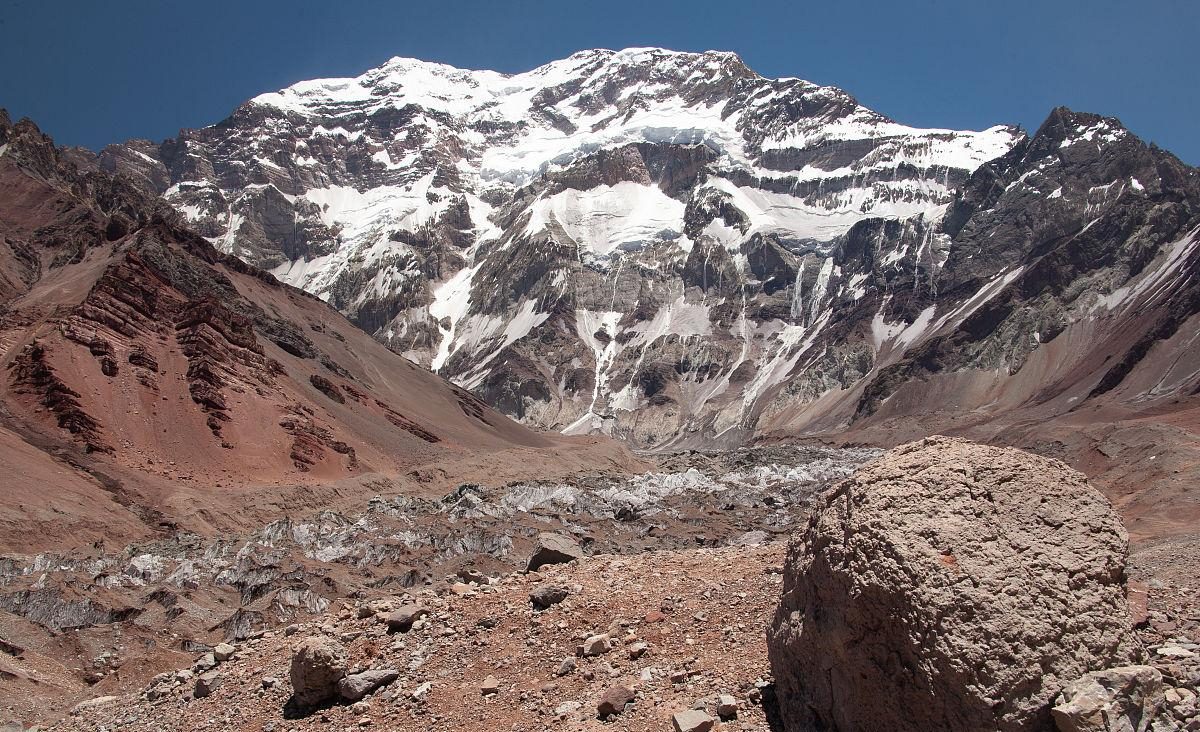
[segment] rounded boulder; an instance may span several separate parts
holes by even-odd
[[[934,437],[893,449],[820,497],[805,530],[792,541],[784,571],[784,590],[767,639],[782,717],[788,730],[1018,730],[1053,729],[1050,707],[1064,685],[1093,670],[1129,664],[1141,657],[1125,598],[1126,531],[1107,500],[1078,473],[1059,462],[1017,450],[984,446],[959,439]]]

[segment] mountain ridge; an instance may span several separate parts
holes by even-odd
[[[797,79],[770,80],[753,73],[733,54],[633,50],[585,51],[521,74],[504,75],[396,59],[353,79],[314,80],[253,98],[222,123],[152,148],[140,143],[105,148],[98,164],[141,180],[172,200],[217,247],[267,267],[284,280],[317,293],[393,348],[465,385],[520,419],[557,430],[627,432],[606,425],[613,406],[630,405],[642,375],[621,373],[611,385],[605,345],[589,336],[601,325],[614,330],[625,315],[613,302],[639,297],[620,281],[625,265],[680,273],[708,294],[710,279],[761,281],[743,248],[752,238],[775,265],[766,287],[775,293],[786,280],[795,292],[796,256],[823,249],[855,222],[871,215],[937,214],[958,181],[1019,139],[1012,127],[975,133],[907,128],[861,106],[846,92]],[[547,364],[543,354],[534,355],[539,385],[530,382],[524,345],[546,324],[580,334],[554,346],[572,366]],[[662,444],[710,409],[699,402],[653,433],[643,430],[637,445]],[[732,273],[688,259],[696,243],[729,251]],[[681,305],[695,322],[695,298],[680,291]],[[772,343],[746,345],[760,363]],[[737,356],[722,356],[732,374]],[[509,266],[509,258],[542,260]]]

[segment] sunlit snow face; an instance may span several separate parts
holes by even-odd
[[[684,411],[718,400],[735,405],[718,420],[722,430],[736,425],[795,370],[830,321],[834,301],[864,298],[869,283],[864,273],[842,273],[831,257],[831,243],[865,218],[918,218],[928,230],[943,213],[955,183],[977,166],[1010,148],[1019,135],[1008,127],[973,132],[909,129],[862,107],[844,92],[796,79],[766,80],[751,73],[731,54],[634,49],[583,52],[515,76],[397,58],[357,78],[308,81],[251,100],[259,127],[221,149],[255,180],[286,181],[287,199],[334,235],[336,242],[273,267],[276,277],[328,299],[348,313],[386,303],[395,313],[379,333],[401,342],[405,353],[473,388],[489,377],[500,353],[550,322],[553,299],[575,291],[585,270],[605,284],[591,283],[561,329],[575,329],[579,360],[591,373],[590,393],[572,395],[567,431],[606,429],[614,412],[639,410],[645,400],[633,379],[644,360],[668,343],[731,339],[721,370],[679,380]],[[190,217],[215,222],[214,244],[230,252],[255,222],[247,219],[249,190],[200,190],[202,181],[181,183],[167,195]],[[750,243],[769,236],[808,262],[783,284],[789,304],[775,320],[757,314]],[[574,260],[547,267],[532,292],[495,299],[496,272],[556,244]],[[449,252],[445,267],[430,267],[412,232],[439,230],[445,217],[467,212],[462,251]],[[679,270],[697,256],[704,275],[736,280],[720,295],[685,296]],[[655,292],[653,309],[634,321],[623,317],[640,304],[619,293],[622,271],[644,277]],[[900,327],[883,316],[871,332],[875,348],[901,347],[936,322]],[[935,268],[943,255],[930,239],[878,254],[883,266],[896,266],[914,255]],[[655,145],[667,161],[668,175],[634,152],[627,165],[628,145]],[[662,183],[677,169],[690,171],[684,185]],[[564,384],[563,366],[551,359],[542,365]],[[397,293],[419,293],[409,302],[389,304]],[[689,146],[704,146],[693,159],[678,153]],[[610,154],[603,176],[596,174],[602,154]],[[282,152],[271,148],[272,135],[282,140]]]

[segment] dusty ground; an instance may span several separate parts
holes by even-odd
[[[0,651],[0,709],[0,722],[11,716],[28,723],[54,717],[89,698],[139,692],[155,674],[182,668],[220,641],[236,642],[335,610],[345,598],[392,597],[408,588],[444,585],[444,577],[470,567],[499,577],[524,569],[538,531],[559,531],[576,537],[588,555],[623,554],[727,546],[751,536],[756,543],[788,536],[814,491],[848,474],[876,452],[791,445],[713,454],[690,453],[661,458],[656,471],[638,476],[596,473],[495,485],[463,486],[428,499],[412,497],[406,485],[377,481],[378,497],[350,512],[298,510],[249,534],[211,538],[182,534],[173,539],[0,560]]]
[[[343,603],[336,613],[239,643],[234,658],[215,667],[221,683],[210,697],[193,699],[197,677],[190,671],[174,674],[139,696],[104,697],[82,704],[48,730],[137,730],[194,729],[275,732],[336,729],[427,730],[668,730],[674,713],[700,706],[715,718],[718,694],[736,699],[737,715],[718,722],[718,730],[770,730],[773,726],[773,698],[764,631],[777,603],[786,544],[774,542],[759,546],[653,552],[635,556],[602,555],[528,574],[514,572],[489,585],[454,584],[452,578],[419,592]],[[334,705],[299,718],[289,712],[289,666],[295,647],[314,634],[332,637],[349,647],[351,670],[396,669],[400,678],[357,703]],[[1196,688],[1200,678],[1200,624],[1191,576],[1169,573],[1167,581],[1153,579],[1140,631],[1151,660],[1173,685]],[[432,611],[427,622],[406,633],[389,634],[384,619],[388,610],[413,601]],[[622,713],[600,720],[597,705],[609,689],[626,683],[634,689],[633,701]],[[542,585],[560,585],[572,590],[567,599],[543,612],[533,609],[528,595]],[[611,651],[592,657],[578,655],[584,639],[604,632],[617,642]],[[1148,552],[1133,558],[1135,607],[1142,575],[1160,558]],[[485,695],[482,690],[489,675],[498,682],[499,692]],[[565,659],[573,659],[577,667],[562,676],[558,673]],[[647,643],[645,654],[635,659],[630,651]],[[425,683],[431,684],[422,701],[414,697]]]
[[[347,604],[339,614],[289,628],[294,634],[270,633],[241,644],[235,658],[218,666],[221,684],[209,698],[190,699],[195,681],[180,684],[157,701],[112,698],[75,711],[49,730],[141,730],[188,729],[272,731],[368,728],[390,730],[626,730],[671,729],[671,715],[699,704],[715,716],[716,695],[725,693],[737,699],[737,715],[721,724],[723,730],[764,730],[770,728],[762,700],[770,692],[764,628],[778,598],[784,544],[777,542],[761,546],[650,553],[634,557],[596,556],[575,564],[546,567],[541,573],[508,575],[493,586],[477,586],[458,597],[449,582],[411,596],[434,613],[426,626],[390,636],[379,615],[358,619],[359,608],[381,609],[402,603],[401,597]],[[399,670],[400,678],[357,705],[331,707],[303,718],[287,719],[284,709],[291,692],[287,673],[293,649],[303,637],[324,633],[348,644],[352,667]],[[606,722],[597,718],[597,704],[608,689],[623,682],[633,685],[637,697],[625,711]],[[571,588],[569,598],[543,612],[533,610],[528,593],[547,582]],[[576,649],[586,637],[605,632],[618,641],[615,648],[597,657],[577,657]],[[485,697],[480,688],[488,675],[499,681],[499,692]],[[426,682],[432,684],[424,701],[413,700],[413,692]],[[638,642],[649,645],[643,656],[632,660],[630,651]],[[560,664],[574,658],[578,668],[560,677]]]

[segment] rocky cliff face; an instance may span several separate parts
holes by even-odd
[[[357,78],[309,81],[250,100],[222,123],[156,145],[137,141],[104,149],[97,162],[167,196],[212,243],[322,297],[391,347],[447,376],[519,420],[567,432],[607,431],[642,445],[735,442],[769,430],[839,431],[875,414],[899,386],[936,372],[962,374],[963,401],[979,401],[978,374],[1015,374],[1076,323],[1087,322],[1091,342],[1144,329],[1100,375],[1071,358],[1059,372],[1085,393],[1109,391],[1196,308],[1170,305],[1166,324],[1128,323],[1139,297],[1171,302],[1193,262],[1198,189],[1196,170],[1141,142],[1115,120],[1058,109],[1031,138],[1007,126],[976,132],[909,129],[861,106],[845,92],[795,79],[763,79],[731,54],[634,50],[585,52],[512,77],[397,58]],[[1049,395],[1016,388],[1021,403]]]

